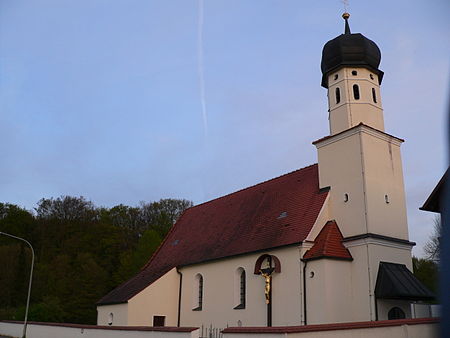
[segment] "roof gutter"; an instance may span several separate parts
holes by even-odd
[[[105,306],[112,305],[127,304],[128,302],[128,300],[124,301],[120,301],[110,302],[100,302],[100,301],[94,304],[97,306]]]

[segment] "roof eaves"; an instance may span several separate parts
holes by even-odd
[[[353,257],[345,257],[332,255],[328,255],[324,254],[324,255],[315,256],[307,258],[302,258],[301,260],[305,262],[317,260],[322,259],[328,259],[344,261],[352,261],[354,260]]]
[[[343,134],[347,132],[358,128],[362,126],[363,126],[374,131],[381,133],[391,138],[393,138],[399,141],[400,142],[404,142],[404,139],[402,139],[375,128],[360,122],[360,123],[348,129],[347,129],[335,134],[326,136],[312,142],[313,146],[324,141],[335,137]]]

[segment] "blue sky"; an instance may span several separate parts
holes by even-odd
[[[328,134],[326,90],[320,86],[320,60],[323,44],[343,32],[342,7],[341,1],[255,0],[204,0],[202,45],[199,49],[199,0],[84,0],[0,0],[0,201],[13,203],[32,209],[40,198],[64,195],[84,196],[98,205],[111,206],[121,203],[131,205],[163,198],[187,198],[197,204],[316,162],[316,149],[310,142]],[[447,18],[450,8],[447,1],[350,1],[350,24],[353,32],[360,32],[377,43],[383,53],[380,67],[385,73],[382,92],[386,131],[406,140],[402,150],[411,240],[419,243],[413,253],[421,255],[421,248],[431,232],[434,214],[417,211],[446,169],[445,147],[450,45],[448,41],[450,24]],[[203,122],[199,75],[200,50],[204,80],[207,133]]]

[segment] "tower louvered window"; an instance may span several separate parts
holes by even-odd
[[[354,98],[355,100],[359,100],[360,99],[360,95],[359,86],[355,84],[354,86],[353,84],[353,90]]]
[[[340,103],[341,98],[340,95],[340,89],[338,86],[335,91],[336,103],[336,104]]]
[[[377,103],[377,100],[375,88],[372,88],[372,94],[373,102],[376,103]]]

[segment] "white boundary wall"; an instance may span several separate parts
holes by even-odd
[[[257,337],[268,338],[378,338],[382,337],[403,338],[439,338],[438,318],[425,318],[422,320],[416,319],[370,322],[348,323],[331,324],[309,325],[301,327],[276,327],[266,328],[262,327],[248,328],[243,327],[239,328],[229,328],[224,330],[223,338],[253,338]]]
[[[143,327],[111,327],[88,325],[67,324],[47,323],[32,323],[27,324],[27,338],[199,338],[199,328],[181,328],[163,327],[159,328]],[[22,337],[23,327],[22,323],[0,321],[0,335],[15,337]]]

